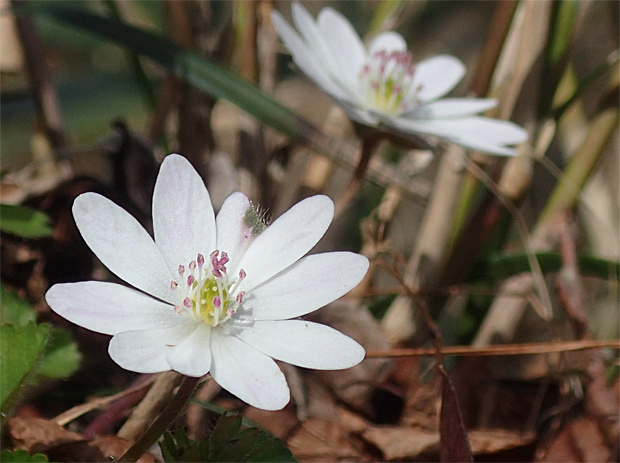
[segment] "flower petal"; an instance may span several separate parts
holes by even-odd
[[[465,75],[466,69],[462,62],[455,57],[447,55],[439,55],[432,58],[419,62],[416,66],[414,77],[414,82],[411,88],[411,96],[405,97],[405,101],[411,98],[418,99],[424,102],[434,100],[442,96],[452,90],[463,77]]]
[[[170,370],[171,368],[166,358],[172,347],[191,335],[196,328],[196,322],[180,317],[180,323],[170,328],[133,331],[124,331],[114,336],[110,342],[108,351],[111,358],[122,367],[130,371],[141,373],[153,373]]]
[[[187,376],[200,377],[208,373],[211,366],[211,351],[210,347],[211,327],[204,323],[199,323],[193,333],[167,352],[166,359],[172,369]]]
[[[348,252],[334,252],[312,255],[305,257],[284,271],[247,293],[242,308],[238,313],[240,317],[255,320],[279,320],[288,319],[304,315],[317,309],[333,301],[342,296],[358,285],[366,273],[369,265],[368,260],[363,256]],[[247,316],[245,311],[247,306]]]
[[[475,114],[480,113],[496,106],[498,102],[494,99],[471,99],[459,98],[457,99],[443,99],[423,104],[417,107],[411,112],[401,115],[401,117],[417,119],[457,118],[455,117],[469,116]]]
[[[335,59],[336,67],[333,77],[342,82],[351,93],[356,94],[359,92],[359,75],[367,58],[365,48],[360,38],[351,25],[342,15],[329,6],[321,10],[317,20],[322,36]]]
[[[57,284],[51,287],[46,294],[46,300],[54,312],[74,323],[85,328],[96,332],[113,335],[123,331],[162,328],[174,324],[178,316],[171,305],[162,302],[135,290],[114,283],[94,281],[73,283]]]
[[[216,238],[215,218],[209,195],[202,179],[186,158],[172,153],[162,163],[153,194],[153,225],[155,241],[166,261],[171,272],[175,274],[180,265],[187,265],[196,258],[198,253],[208,256],[215,248]]]
[[[339,70],[339,66],[332,51],[324,39],[324,35],[321,31],[311,15],[302,5],[297,2],[293,2],[291,8],[292,15],[297,29],[308,48],[312,50],[314,56],[321,62],[325,69],[331,75],[337,75]]]
[[[280,38],[286,47],[290,52],[296,65],[325,92],[333,98],[338,100],[343,99],[350,101],[355,101],[355,98],[337,84],[332,78],[330,73],[320,61],[315,52],[310,46],[303,41],[297,33],[286,21],[278,11],[272,11],[271,16],[272,22]]]
[[[511,122],[486,118],[477,116],[467,117],[468,118],[454,119],[416,120],[408,119],[392,119],[388,122],[401,130],[422,133],[442,137],[454,143],[495,154],[504,155],[513,155],[517,153],[513,150],[508,149],[501,145],[511,145],[521,143],[527,139],[527,132],[522,128]]]
[[[368,56],[371,57],[376,53],[382,51],[389,53],[395,51],[407,51],[407,46],[405,40],[400,34],[392,31],[386,31],[378,35],[373,39],[368,48]]]
[[[349,337],[328,326],[301,320],[286,320],[282,321],[256,321],[252,326],[242,330],[237,336],[261,352],[271,357],[300,367],[324,370],[333,370],[349,368],[359,363],[364,359],[365,351],[361,345]]]
[[[452,141],[455,143],[470,149],[481,151],[496,155],[507,156],[515,156],[519,154],[518,151],[512,148],[508,148],[495,142],[474,137],[463,137]]]
[[[170,282],[173,278],[163,257],[152,239],[143,227],[131,215],[108,199],[96,193],[86,193],[77,197],[73,205],[73,214],[78,228],[86,243],[106,267],[124,281],[145,292],[173,304],[176,297],[170,287]]]
[[[324,234],[332,220],[334,209],[333,203],[327,196],[317,195],[299,202],[280,217],[255,239],[241,258],[237,269],[231,270],[235,275],[240,267],[246,272],[247,276],[239,286],[239,291],[252,289],[294,263],[310,250]]]
[[[216,249],[227,253],[229,257],[230,261],[229,267],[232,268],[243,253],[247,248],[253,239],[250,228],[244,222],[244,218],[251,206],[249,199],[243,193],[237,192],[227,197],[222,206],[216,218],[217,238],[217,242]]]
[[[249,404],[258,408],[269,410],[280,410],[289,402],[290,393],[284,376],[273,360],[236,337],[226,334],[223,330],[215,329],[212,333],[212,361],[211,374],[216,382],[222,387]]]

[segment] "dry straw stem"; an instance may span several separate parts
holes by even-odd
[[[576,205],[581,189],[604,154],[620,120],[617,103],[618,87],[618,69],[616,69],[610,80],[611,89],[601,109],[591,123],[583,142],[574,154],[539,221],[528,241],[529,248],[538,251],[550,250],[559,243],[555,225],[558,215],[570,210]],[[526,295],[532,291],[534,281],[531,274],[522,274],[506,280],[501,286],[499,291],[500,295],[495,299],[484,322],[475,338],[473,345],[482,346],[490,344],[497,338],[506,341],[512,338],[528,304],[527,299],[514,295],[519,294]]]
[[[454,225],[455,212],[462,190],[461,185],[466,172],[461,168],[464,149],[452,145],[442,159],[435,182],[435,186],[423,220],[420,233],[408,265],[408,272],[404,279],[407,284],[416,287],[436,284],[440,278],[441,263],[445,258]],[[513,21],[515,2],[499,2],[497,8],[485,47],[481,55],[485,60],[499,59],[498,50],[504,45],[503,60],[504,66],[499,66],[495,72],[505,77],[496,79],[495,88],[491,93],[498,98],[502,117],[509,118],[518,96],[542,45],[528,44],[521,46],[522,38],[535,35],[532,30],[525,30],[524,19],[544,17],[540,10],[544,5],[540,6],[537,2],[524,3],[521,7],[521,22],[517,18]],[[400,296],[395,299],[382,321],[382,325],[392,342],[405,341],[417,331],[411,301],[407,296]],[[472,88],[485,94],[490,76],[496,68],[494,61],[492,66],[479,66],[472,82]],[[512,55],[517,47],[519,59],[508,59],[505,55]],[[535,20],[530,27],[545,28]]]
[[[129,418],[121,428],[116,436],[130,440],[134,440],[143,433],[163,409],[176,387],[178,386],[181,379],[181,374],[172,371],[159,374],[156,378],[153,385],[145,397],[134,410]]]
[[[35,23],[32,18],[20,15],[15,18],[17,29],[21,44],[31,89],[34,94],[39,114],[39,121],[43,127],[52,149],[59,150],[67,146],[60,108],[55,89],[52,84],[50,71],[47,62],[45,50],[37,34]],[[21,0],[12,0],[12,6],[17,7],[26,2]]]
[[[54,421],[61,426],[64,426],[79,417],[94,410],[99,410],[122,398],[148,387],[152,384],[155,378],[152,377],[147,380],[116,394],[109,396],[92,399],[85,403],[74,407],[53,418]]]

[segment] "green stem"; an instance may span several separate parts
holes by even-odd
[[[134,462],[150,449],[150,448],[168,428],[177,417],[190,399],[199,383],[200,378],[188,377],[184,377],[178,391],[169,404],[160,415],[146,431],[125,454],[120,457],[116,462]]]

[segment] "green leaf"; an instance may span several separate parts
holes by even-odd
[[[42,324],[37,326],[33,322],[29,322],[26,326],[19,327],[6,323],[0,326],[0,370],[2,374],[0,378],[0,409],[5,417],[16,397],[19,388],[33,368],[35,364],[42,354],[50,331],[48,325]]]
[[[79,367],[81,359],[81,355],[76,344],[72,339],[70,334],[65,330],[58,328],[53,328],[49,337],[43,357],[35,366],[34,373],[39,376],[57,379],[66,378],[73,374]]]
[[[0,284],[0,320],[2,324],[6,323],[10,323],[18,327],[22,327],[30,322],[34,322],[36,318],[36,315],[34,311],[27,302],[15,294],[9,291],[7,291],[4,285]]]
[[[3,450],[0,455],[0,461],[7,463],[36,463],[49,462],[45,455],[41,454],[36,454],[32,455],[22,449],[13,451]]]
[[[52,235],[52,229],[48,224],[49,220],[47,215],[42,212],[25,207],[6,204],[0,204],[0,229],[4,232],[27,238],[45,237]]]
[[[212,96],[225,99],[251,114],[259,120],[292,138],[303,139],[313,136],[323,136],[316,128],[267,94],[249,84],[233,73],[159,35],[139,29],[116,19],[107,18],[82,9],[43,3],[26,4],[14,9],[19,14],[44,14],[99,35],[128,49],[135,53],[148,57],[179,77]]]
[[[241,417],[237,415],[229,415],[225,414],[219,418],[209,438],[209,457],[210,461],[223,461],[220,456],[234,436],[238,433],[241,427],[242,421]]]
[[[164,438],[160,445],[165,462],[193,462],[197,461],[206,462],[292,462],[296,461],[290,452],[279,439],[261,429],[253,428],[241,429],[242,420],[240,416],[227,413],[219,418],[208,439],[203,439],[197,442],[190,440],[182,429],[177,429],[174,433],[170,432],[164,434]]]

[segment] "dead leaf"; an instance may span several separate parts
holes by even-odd
[[[9,422],[9,432],[12,440],[16,448],[23,448],[31,453],[42,452],[52,447],[66,443],[85,440],[78,433],[67,430],[53,421],[41,418],[30,418],[14,417]]]
[[[50,461],[75,462],[98,462],[109,461],[113,458],[120,458],[134,442],[114,436],[100,436],[92,440],[84,439],[80,434],[67,430],[54,421],[40,418],[32,418],[14,417],[9,422],[9,432],[15,448],[22,448],[31,453],[45,453]],[[156,459],[148,452],[137,461],[141,463],[152,463]]]
[[[598,426],[596,420],[588,416],[581,416],[572,419],[564,426],[544,452],[540,452],[536,457],[535,462],[565,462],[569,461],[576,462],[603,462],[614,461],[612,452],[606,443],[605,439]]]
[[[371,427],[362,434],[363,438],[378,448],[383,454],[385,460],[390,461],[419,460],[436,460],[439,455],[439,446],[440,440],[439,433],[420,428],[408,427]],[[530,445],[533,441],[534,435],[520,433],[515,431],[497,430],[470,430],[469,439],[473,455],[491,455],[504,451]]]
[[[443,462],[473,462],[473,458],[459,405],[458,398],[452,382],[440,364],[438,370],[442,377],[442,405],[440,415],[440,460]]]
[[[367,452],[362,453],[361,449],[357,449],[354,445],[354,440],[350,434],[343,429],[340,423],[328,421],[317,418],[310,418],[304,422],[286,442],[287,446],[298,460],[306,462],[311,461],[340,461],[344,460],[355,461],[365,461],[364,456]]]
[[[349,369],[337,371],[318,371],[309,373],[318,377],[329,386],[338,399],[375,420],[379,411],[373,404],[372,397],[378,386],[387,379],[393,366],[392,362],[387,359],[374,358],[365,360],[359,364]],[[389,344],[376,321],[365,308],[354,301],[346,300],[339,300],[308,316],[310,320],[326,324],[340,331],[356,340],[367,350],[381,350],[389,348]]]

